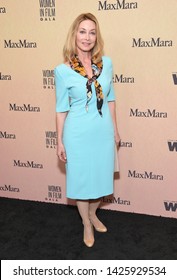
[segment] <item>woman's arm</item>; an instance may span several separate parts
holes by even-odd
[[[119,136],[117,124],[116,111],[116,105],[115,101],[109,101],[108,104],[112,118],[113,122],[114,129],[114,133],[115,141],[116,145],[119,145],[120,140],[120,136]]]
[[[57,137],[58,141],[57,150],[57,154],[61,161],[65,162],[66,164],[67,160],[64,144],[63,146],[62,136],[63,138],[63,129],[65,120],[68,113],[69,112],[59,112],[56,114],[57,122]]]

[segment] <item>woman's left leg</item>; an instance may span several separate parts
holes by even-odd
[[[90,200],[89,205],[89,217],[91,222],[96,230],[100,232],[106,232],[107,230],[107,229],[104,225],[98,218],[96,214],[96,212],[101,202],[101,199],[100,198],[95,200]]]

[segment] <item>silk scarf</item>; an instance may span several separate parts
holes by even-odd
[[[86,87],[87,97],[87,101],[85,107],[88,113],[89,103],[92,97],[92,83],[94,83],[97,101],[97,109],[100,115],[101,117],[102,115],[102,111],[101,111],[103,103],[104,96],[103,93],[102,88],[100,84],[97,79],[100,75],[102,71],[103,66],[102,59],[100,62],[96,63],[91,62],[92,71],[93,75],[91,78],[89,78],[84,67],[79,59],[77,55],[76,54],[70,62],[70,66],[73,70],[81,75],[86,78],[87,78]]]

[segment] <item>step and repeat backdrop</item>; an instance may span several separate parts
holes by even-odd
[[[59,161],[56,155],[57,138],[56,131],[55,96],[54,67],[63,62],[62,51],[68,30],[72,22],[82,12],[92,12],[98,19],[105,44],[105,55],[110,56],[113,62],[114,68],[113,80],[116,96],[118,125],[121,138],[120,148],[118,154],[120,166],[120,172],[115,174],[115,184],[114,195],[102,198],[102,208],[119,211],[132,212],[160,216],[177,218],[177,31],[177,0],[103,0],[99,1],[95,0],[22,0],[1,0],[0,5],[0,150],[0,196],[11,198],[62,204],[74,204],[74,202],[65,198],[65,167]]]

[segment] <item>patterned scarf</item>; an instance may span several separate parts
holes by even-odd
[[[102,116],[102,112],[101,110],[103,103],[104,96],[102,90],[102,88],[97,79],[100,75],[102,71],[103,65],[102,61],[101,61],[96,64],[92,62],[92,70],[93,74],[92,78],[89,78],[84,67],[79,59],[77,55],[76,54],[70,62],[70,65],[72,69],[84,77],[88,79],[86,83],[87,96],[87,100],[85,108],[88,113],[88,105],[92,97],[92,90],[91,86],[94,81],[97,100],[97,108],[100,115]]]

